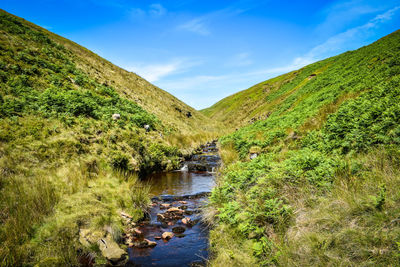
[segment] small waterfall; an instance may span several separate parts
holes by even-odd
[[[188,171],[188,166],[185,162],[184,166],[179,170],[184,171]]]

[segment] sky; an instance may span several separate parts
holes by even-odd
[[[188,0],[1,0],[0,8],[26,19],[51,31],[74,41],[124,69],[134,72],[198,110],[208,107],[227,96],[278,75],[297,69],[316,61],[364,46],[400,28],[400,2],[396,0],[365,0],[307,1],[234,0],[228,1]]]

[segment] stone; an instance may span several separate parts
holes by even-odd
[[[163,238],[160,236],[157,236],[153,237],[157,240],[159,240]]]
[[[256,153],[252,153],[251,152],[250,157],[251,160],[257,158],[258,154]]]
[[[121,264],[127,261],[127,252],[119,247],[117,243],[113,240],[110,234],[109,234],[104,238],[102,238],[97,241],[97,243],[102,254],[108,261],[115,265],[116,264]]]
[[[157,215],[157,220],[160,221],[164,221],[166,219],[164,215],[159,213]]]
[[[171,232],[164,232],[162,235],[162,239],[167,240],[171,240],[169,239],[173,238],[174,234]]]
[[[178,201],[178,203],[185,205],[187,204],[187,201]]]
[[[186,225],[192,225],[193,222],[190,218],[186,217],[182,219],[182,223]]]
[[[115,120],[119,120],[121,116],[120,114],[116,113],[112,115],[112,119]]]
[[[186,229],[184,227],[180,226],[175,226],[177,227],[173,227],[172,230],[173,233],[181,233],[185,232]]]
[[[144,128],[146,131],[147,132],[151,131],[150,130],[150,125],[146,124],[145,123]]]
[[[185,209],[184,214],[189,215],[191,215],[195,212],[192,210],[186,210]]]
[[[167,210],[167,212],[172,213],[183,213],[184,211],[178,208],[174,207],[170,208]]]
[[[172,204],[164,203],[160,205],[160,208],[163,209],[167,209],[171,207],[171,205]]]
[[[167,225],[169,226],[172,226],[176,224],[172,221],[171,221],[170,222],[169,221]]]
[[[123,217],[127,218],[132,219],[132,216],[124,212],[120,212],[120,215]]]
[[[139,248],[146,248],[148,247],[148,243],[146,239],[142,240],[135,240],[137,241],[133,242],[133,246]]]
[[[133,235],[137,237],[139,237],[143,235],[142,231],[138,230],[140,229],[134,228],[132,231]]]
[[[146,243],[147,241],[147,246],[150,247],[154,247],[158,244],[156,242],[148,240],[149,239],[145,239]]]

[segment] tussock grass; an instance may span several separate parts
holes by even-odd
[[[357,176],[350,173],[344,173],[339,176],[331,191],[325,196],[318,199],[316,204],[310,207],[304,206],[297,211],[296,222],[288,231],[280,260],[281,264],[287,266],[304,266],[308,265],[323,266],[329,265],[346,266],[397,266],[400,262],[398,243],[400,234],[400,229],[398,221],[400,199],[398,189],[400,185],[400,171],[397,166],[399,160],[398,155],[394,155],[383,149],[377,149],[356,159],[367,171],[361,176]]]

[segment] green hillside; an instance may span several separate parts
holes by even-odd
[[[139,182],[138,176],[152,171],[176,169],[182,157],[198,144],[216,135],[208,130],[215,129],[204,116],[166,92],[152,85],[135,74],[121,69],[84,48],[76,44],[4,11],[0,11],[0,266],[72,266],[91,257],[96,257],[96,264],[106,263],[97,245],[86,247],[78,240],[81,229],[112,236],[112,242],[120,240],[125,226],[119,212],[126,212],[132,215],[134,220],[140,219],[149,203],[148,188]],[[112,119],[113,114],[120,114],[120,119]]]
[[[400,230],[399,217],[400,197],[398,190],[400,183],[400,68],[400,30],[372,44],[307,66],[299,70],[274,78],[226,98],[202,112],[210,117],[227,125],[243,127],[219,139],[225,167],[211,198],[211,206],[207,213],[215,227],[211,234],[211,244],[216,257],[212,262],[212,266],[246,266],[263,265],[302,266],[396,266],[400,264]]]

